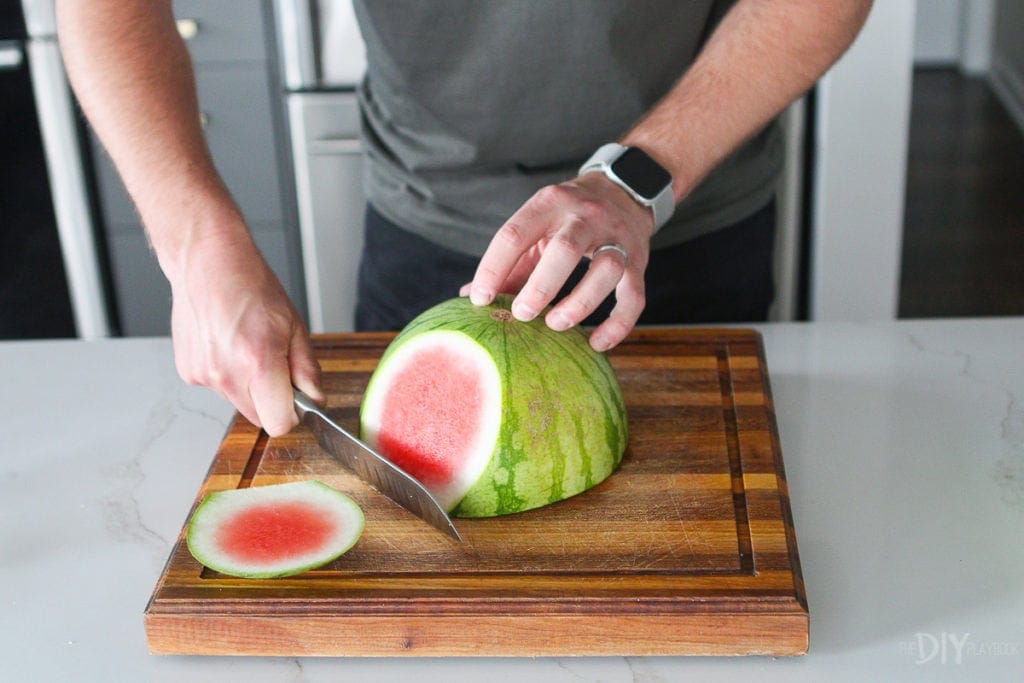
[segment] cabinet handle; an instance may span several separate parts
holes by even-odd
[[[14,44],[0,43],[0,71],[19,69],[23,61],[23,55],[20,47]]]
[[[199,33],[199,24],[196,19],[188,18],[176,19],[176,25],[179,35],[185,40],[191,40]]]
[[[361,154],[363,150],[361,142],[358,137],[323,137],[312,140],[309,146],[309,153],[315,155],[350,155]]]

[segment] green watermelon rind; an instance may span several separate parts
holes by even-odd
[[[467,298],[451,299],[424,312],[399,333],[382,356],[378,369],[410,339],[436,329],[462,332],[486,350],[498,365],[500,377],[509,376],[513,361],[517,369],[514,381],[502,383],[503,419],[518,420],[518,424],[503,424],[490,461],[479,479],[448,512],[457,517],[483,517],[517,513],[563,500],[588,490],[608,477],[620,463],[628,439],[625,406],[616,376],[605,355],[591,349],[586,333],[578,327],[562,332],[551,330],[543,321],[543,314],[530,322],[494,320],[491,312],[510,309],[512,297],[502,294],[490,306],[474,306]],[[380,372],[373,373],[365,395],[381,390],[375,382]],[[525,343],[514,350],[517,338]],[[519,355],[514,362],[511,355],[518,351]],[[541,401],[531,408],[530,401]]]
[[[342,492],[315,479],[242,489],[234,489],[212,492],[206,495],[197,507],[190,518],[186,535],[186,545],[191,555],[203,566],[223,574],[241,578],[256,579],[277,578],[295,575],[324,566],[349,551],[358,541],[365,527],[365,516],[356,502]],[[263,571],[247,571],[238,569],[239,564],[218,559],[215,552],[208,552],[202,548],[206,545],[201,536],[209,531],[204,523],[208,512],[227,497],[243,497],[248,492],[254,492],[264,489],[281,489],[287,487],[314,487],[336,506],[335,511],[345,511],[346,531],[345,540],[331,547],[329,551],[316,555],[316,559],[277,570]]]

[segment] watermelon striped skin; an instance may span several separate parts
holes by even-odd
[[[451,299],[427,310],[410,323],[394,340],[383,355],[367,389],[361,409],[361,434],[372,446],[379,447],[380,435],[376,433],[381,395],[389,391],[386,378],[389,364],[410,341],[440,332],[460,334],[484,351],[492,360],[500,382],[500,425],[481,473],[456,500],[443,502],[453,516],[482,517],[514,513],[554,503],[589,489],[607,478],[620,462],[627,443],[627,422],[624,403],[616,376],[604,355],[591,349],[586,333],[578,327],[558,333],[543,323],[543,315],[530,322],[516,321],[509,311],[512,297],[501,295],[490,306],[475,306],[466,298]]]

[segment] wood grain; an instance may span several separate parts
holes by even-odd
[[[144,615],[149,648],[159,653],[286,655],[502,655],[803,654],[807,647],[809,621],[766,366],[759,336],[751,330],[638,330],[608,356],[623,388],[629,422],[630,440],[621,467],[601,485],[561,503],[507,517],[455,520],[464,544],[438,533],[336,465],[303,428],[273,440],[237,415],[215,456],[196,503],[208,492],[315,478],[348,493],[363,508],[368,523],[356,547],[328,566],[297,576],[271,580],[247,580],[221,575],[198,564],[186,550],[183,528]],[[356,429],[363,390],[391,334],[351,334],[316,338],[331,413],[346,427]]]

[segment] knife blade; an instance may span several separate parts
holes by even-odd
[[[345,466],[390,499],[444,533],[461,542],[461,537],[444,509],[433,496],[421,483],[343,428],[321,410],[311,398],[297,389],[293,389],[294,402],[299,418],[311,431],[320,447],[331,454]]]

